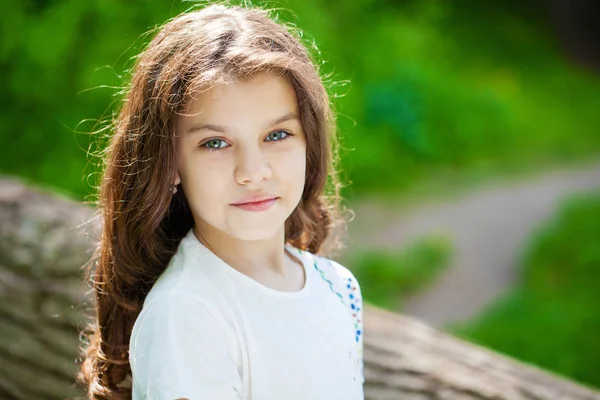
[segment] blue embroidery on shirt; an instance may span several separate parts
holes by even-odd
[[[350,291],[347,295],[349,299],[355,330],[355,341],[359,343],[357,361],[361,378],[364,377],[363,354],[363,349],[360,340],[362,333],[361,307],[358,306],[363,304],[357,292],[358,284],[352,277],[348,277],[347,279],[346,288]],[[316,271],[318,271],[320,276],[328,285],[330,289],[340,300],[345,306],[349,305],[344,301],[345,296],[344,296],[335,290],[333,282],[326,277],[324,271],[320,269],[316,261],[316,257],[313,257],[313,265]],[[298,249],[298,254],[303,255],[303,250]],[[332,265],[332,260],[326,259],[331,267]]]

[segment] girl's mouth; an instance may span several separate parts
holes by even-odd
[[[249,211],[265,211],[272,207],[279,198],[272,198],[274,199],[270,199],[257,202],[238,204],[233,204],[233,206],[238,207],[244,210]]]

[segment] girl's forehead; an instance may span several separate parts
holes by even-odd
[[[204,123],[208,124],[229,125],[237,123],[251,123],[262,124],[271,122],[287,114],[293,114],[298,115],[298,104],[295,90],[288,79],[280,75],[264,73],[248,79],[238,79],[232,78],[225,82],[216,84],[191,99],[188,107],[188,111],[182,118],[184,123],[193,124]]]

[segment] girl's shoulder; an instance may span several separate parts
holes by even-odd
[[[313,261],[313,265],[322,277],[332,281],[332,284],[341,284],[345,287],[352,285],[358,286],[358,280],[349,268],[334,260],[323,255],[316,255],[304,250],[304,253],[309,253]]]
[[[362,299],[360,285],[357,278],[349,268],[334,260],[323,255],[316,255],[305,250],[299,250],[299,252],[309,259],[313,267],[324,282],[328,285],[332,292],[352,309],[362,308]]]
[[[315,269],[334,294],[339,298],[341,302],[347,306],[353,321],[354,329],[354,335],[358,348],[358,365],[360,372],[360,379],[364,384],[363,361],[363,304],[362,295],[359,283],[356,277],[348,268],[336,261],[321,255],[315,255],[305,251],[312,259],[313,265]]]

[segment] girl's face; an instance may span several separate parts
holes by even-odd
[[[262,74],[250,80],[234,80],[215,86],[192,101],[186,113],[178,119],[176,147],[178,173],[174,183],[181,183],[198,229],[203,233],[216,230],[238,240],[258,240],[274,236],[283,226],[286,220],[299,203],[305,185],[306,151],[306,138],[300,121],[297,100],[294,89],[284,77],[268,74]],[[263,194],[277,198],[269,209],[261,211],[251,211],[232,205],[246,201],[248,196]]]

